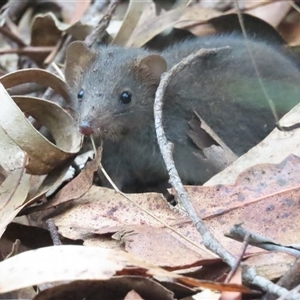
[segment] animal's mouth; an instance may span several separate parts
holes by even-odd
[[[105,118],[89,120],[86,118],[87,119],[82,119],[79,123],[78,127],[80,132],[84,135],[92,135],[106,139],[113,140],[117,140],[123,136],[127,131],[124,127],[113,119]]]
[[[89,122],[84,120],[82,121],[81,121],[79,125],[79,129],[80,133],[82,133],[84,135],[90,135],[94,133],[94,130],[92,126],[91,122]]]

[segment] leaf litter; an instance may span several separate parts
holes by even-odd
[[[27,216],[35,226],[41,226],[48,217],[53,218],[61,235],[76,240],[81,240],[86,247],[64,248],[52,247],[25,252],[0,263],[1,292],[43,283],[64,280],[94,279],[111,282],[113,290],[123,282],[136,274],[127,270],[123,278],[111,277],[137,260],[139,269],[158,270],[156,266],[186,272],[190,269],[216,265],[221,260],[201,247],[201,237],[180,207],[171,208],[160,195],[156,193],[128,195],[139,204],[176,230],[180,236],[129,202],[116,192],[93,185],[93,178],[99,161],[88,162],[84,170],[43,206],[43,216],[36,222],[34,213]],[[43,197],[54,186],[59,184],[67,171],[75,154],[79,151],[82,139],[68,113],[55,103],[60,98],[52,97],[50,101],[43,99],[43,94],[25,95],[10,97],[5,90],[20,84],[36,82],[53,89],[68,101],[68,91],[62,80],[50,73],[46,75],[42,69],[17,70],[1,78],[1,99],[0,144],[2,175],[0,221],[1,235],[17,214],[24,212]],[[298,197],[299,141],[297,129],[287,133],[276,130],[269,137],[211,180],[203,187],[187,187],[194,205],[200,215],[225,248],[236,256],[240,256],[240,243],[224,236],[236,224],[242,224],[248,230],[273,239],[283,245],[299,244],[295,232],[299,232],[297,219]],[[22,38],[25,42],[12,47],[19,56],[26,55],[25,63],[44,67],[59,54],[63,35],[67,32],[76,38],[83,39],[91,32],[95,25],[85,18],[84,13],[88,14],[92,7],[90,2],[77,2],[74,7],[58,1],[53,2],[60,9],[60,14],[48,11],[45,15],[20,14],[24,22],[15,27],[7,21],[7,28],[13,33],[10,38],[17,42],[18,31],[26,29]],[[141,46],[163,32],[172,28],[185,29],[197,35],[216,31],[215,20],[235,11],[233,2],[228,1],[226,13],[218,9],[218,5],[207,7],[201,1],[193,7],[186,7],[182,4],[167,11],[158,2],[143,4],[143,11],[131,0],[127,14],[119,16],[120,21],[124,20],[123,25],[114,40],[122,45]],[[271,280],[280,277],[288,268],[288,262],[283,269],[282,264],[293,260],[292,255],[269,252],[249,245],[244,255],[249,263]],[[261,1],[246,7],[246,12],[265,21],[264,30],[268,29],[268,23],[279,29],[284,27],[290,11],[287,3]],[[139,295],[159,289],[165,299],[174,299],[169,289],[162,288],[163,281],[155,283],[140,272],[122,291],[123,298],[131,299],[133,290]],[[62,283],[41,293],[35,299],[47,299],[47,292],[58,297],[65,291],[87,286],[87,282],[78,281],[78,285],[70,283]],[[237,292],[250,292],[241,285],[241,273],[237,273],[237,286],[212,282],[201,287],[222,291],[231,289]],[[28,114],[47,128],[55,139],[50,141],[41,135],[27,119]],[[284,118],[281,125],[290,126],[299,121],[297,107],[294,113]],[[292,44],[300,39],[296,35],[292,36],[286,29],[283,36]],[[90,289],[99,286],[98,293],[105,288],[98,281],[90,284]],[[94,16],[98,20],[106,15],[100,8]],[[178,279],[175,274],[160,269],[163,275]],[[14,12],[12,5],[8,5],[3,15]],[[65,272],[61,272],[57,260],[64,262]],[[19,61],[18,67],[22,69],[28,65]],[[180,283],[191,284],[194,280],[191,278]],[[140,281],[145,285],[139,290],[136,284]],[[298,29],[295,21],[289,28]],[[1,55],[1,65],[9,66],[3,61]],[[189,295],[197,290],[189,289]],[[96,255],[95,259],[91,260],[91,255]],[[100,263],[102,267],[93,269]],[[227,297],[233,300],[234,294]],[[177,291],[180,285],[176,281]],[[273,262],[266,266],[266,261]],[[9,65],[17,65],[10,61]]]

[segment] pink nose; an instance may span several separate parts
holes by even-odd
[[[82,121],[79,127],[79,131],[83,134],[86,135],[90,135],[94,132],[92,128],[90,123],[87,121]]]

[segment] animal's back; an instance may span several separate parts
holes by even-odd
[[[220,49],[214,54],[202,57],[196,60],[192,65],[185,68],[173,78],[168,88],[165,100],[166,122],[166,126],[179,128],[177,132],[169,130],[170,138],[174,140],[185,136],[189,126],[185,122],[190,116],[194,109],[237,155],[243,154],[260,141],[275,127],[277,121],[271,108],[270,101],[274,107],[279,119],[300,101],[300,73],[295,63],[288,57],[282,54],[280,50],[263,42],[248,40],[248,46],[251,52],[254,64],[250,56],[245,41],[242,37],[230,36],[223,37],[212,37],[186,41],[170,48],[162,53],[168,64],[169,68],[190,54],[202,48],[221,48],[229,45],[229,49]],[[181,121],[172,116],[178,115],[179,110],[184,117]],[[257,66],[258,73],[253,65]]]

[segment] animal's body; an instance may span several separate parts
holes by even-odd
[[[164,125],[167,138],[174,143],[174,159],[182,181],[186,184],[202,184],[223,168],[204,156],[201,147],[197,146],[191,138],[191,128],[189,122],[195,118],[194,110],[238,156],[246,152],[268,135],[275,126],[277,121],[270,107],[267,97],[260,84],[260,79],[268,96],[274,105],[279,119],[300,101],[300,72],[294,61],[273,46],[261,41],[248,40],[248,45],[258,68],[259,76],[254,67],[243,37],[235,36],[201,38],[183,42],[158,53],[142,49],[126,48],[114,46],[103,46],[96,52],[90,51],[81,42],[76,42],[68,48],[66,76],[73,95],[73,109],[78,120],[79,130],[84,134],[94,134],[104,139],[103,164],[109,174],[119,187],[125,191],[145,190],[167,185],[168,175],[157,144],[154,125],[153,106],[155,93],[162,73],[168,70],[187,56],[203,48],[213,48],[230,47],[207,56],[201,57],[173,77],[167,89],[164,99]],[[203,143],[210,143],[210,139],[206,136]]]

